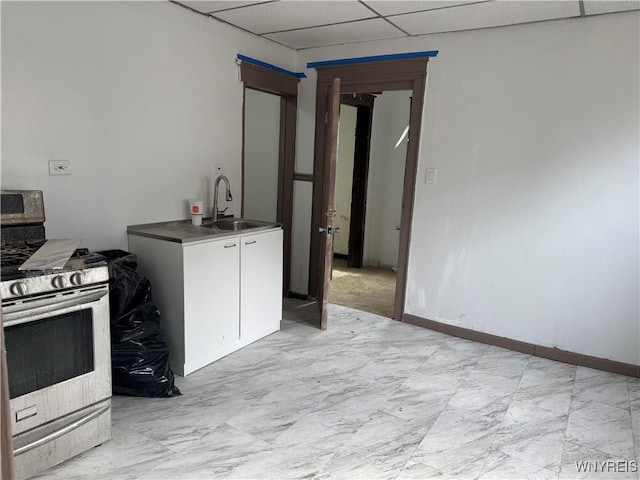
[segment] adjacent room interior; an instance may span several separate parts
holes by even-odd
[[[336,176],[337,216],[336,224],[340,230],[334,239],[334,262],[329,298],[330,302],[392,318],[396,285],[402,193],[407,151],[407,140],[411,91],[388,91],[375,94],[342,94],[341,99]]]

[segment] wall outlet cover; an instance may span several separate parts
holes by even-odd
[[[49,160],[49,175],[71,175],[72,171],[71,160]]]

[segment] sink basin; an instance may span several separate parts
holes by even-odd
[[[250,221],[252,220],[235,219],[237,220],[231,220],[221,221],[207,226],[211,228],[217,228],[221,230],[239,231],[240,230],[263,227],[265,224],[262,222]]]

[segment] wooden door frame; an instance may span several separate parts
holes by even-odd
[[[317,68],[315,144],[314,153],[314,176],[312,208],[309,283],[309,294],[317,296],[321,272],[320,253],[320,239],[318,232],[321,222],[323,197],[328,186],[324,165],[325,157],[325,113],[327,109],[326,91],[333,78],[341,78],[341,93],[362,93],[407,90],[412,91],[408,141],[403,188],[397,275],[393,318],[401,321],[404,311],[407,279],[408,259],[414,203],[421,125],[428,58],[421,58],[385,61],[322,67]]]
[[[340,104],[352,106],[357,108],[354,153],[354,159],[351,194],[351,206],[348,239],[347,266],[351,268],[359,268],[363,266],[366,211],[371,134],[373,109],[375,96],[367,94],[341,94]]]
[[[240,65],[241,80],[244,84],[243,93],[242,157],[242,216],[244,212],[245,144],[245,93],[247,88],[280,96],[279,143],[277,211],[277,221],[282,224],[283,230],[283,295],[287,294],[290,286],[291,252],[293,217],[293,198],[297,110],[297,94],[299,79],[282,73],[243,61]]]

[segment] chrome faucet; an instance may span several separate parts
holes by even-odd
[[[224,175],[220,175],[215,179],[214,192],[214,198],[212,210],[212,220],[215,224],[218,220],[218,214],[223,213],[226,209],[221,212],[218,211],[218,190],[220,181],[224,179],[226,190],[226,201],[232,201],[232,196],[230,188],[230,184],[228,178]]]

